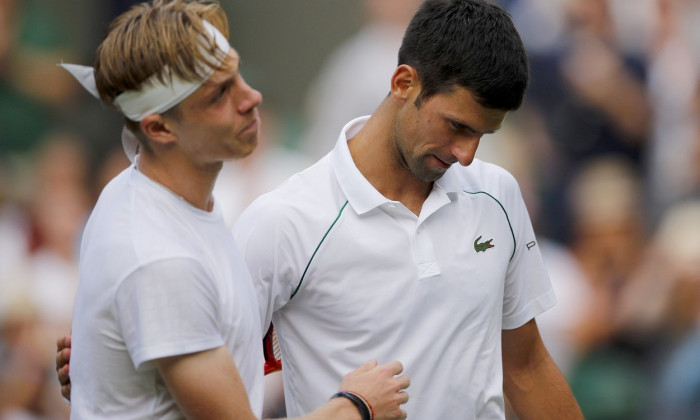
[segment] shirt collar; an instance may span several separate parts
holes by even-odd
[[[443,190],[446,193],[458,193],[463,191],[464,187],[459,175],[459,171],[462,171],[466,169],[457,163],[454,163],[434,184],[434,189],[438,188]]]
[[[357,134],[367,121],[370,116],[363,116],[355,119],[346,124],[342,129],[336,144],[330,156],[333,169],[338,182],[343,192],[353,209],[358,214],[363,214],[381,205],[390,201],[375,189],[371,184],[357,168],[353,160],[348,147],[347,141]]]
[[[378,192],[357,168],[350,153],[347,142],[362,129],[370,116],[364,116],[352,120],[343,127],[330,157],[335,176],[344,194],[357,214],[363,214],[383,204],[391,201]],[[447,170],[443,176],[434,183],[432,194],[444,194],[457,193],[463,190],[458,172],[461,168],[453,166]]]

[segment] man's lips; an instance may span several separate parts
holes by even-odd
[[[259,125],[259,118],[257,118],[253,119],[241,132],[241,134],[246,133],[253,130],[257,129]]]
[[[454,162],[449,162],[442,159],[435,155],[432,155],[435,161],[437,162],[438,166],[444,169],[448,169]]]

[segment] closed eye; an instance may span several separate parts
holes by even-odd
[[[234,83],[233,79],[229,79],[221,84],[216,91],[212,98],[212,102],[216,102],[220,100],[228,94]]]
[[[459,122],[452,120],[450,122],[453,127],[458,130],[463,130],[468,128],[467,126]]]
[[[465,124],[455,120],[450,120],[450,124],[455,131],[465,134],[474,134],[475,132],[471,127]]]
[[[225,96],[228,91],[230,90],[231,85],[230,83],[226,83],[220,87],[216,94],[215,99],[218,100]]]

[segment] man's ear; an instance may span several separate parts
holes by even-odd
[[[415,97],[419,93],[421,88],[417,73],[413,67],[406,64],[399,65],[394,72],[391,79],[391,95],[399,100],[406,100],[411,97]]]
[[[158,114],[150,114],[140,121],[140,127],[143,133],[156,143],[165,145],[173,142],[178,138],[172,130],[171,131],[170,123],[164,119],[162,115]]]

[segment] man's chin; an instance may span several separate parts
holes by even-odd
[[[436,181],[442,177],[446,171],[446,169],[432,169],[430,170],[425,170],[420,173],[414,173],[414,177],[415,176],[422,181],[430,183]]]
[[[234,159],[239,159],[244,158],[250,155],[257,148],[258,142],[257,136],[253,136],[253,138],[243,141],[238,144],[233,156]]]

